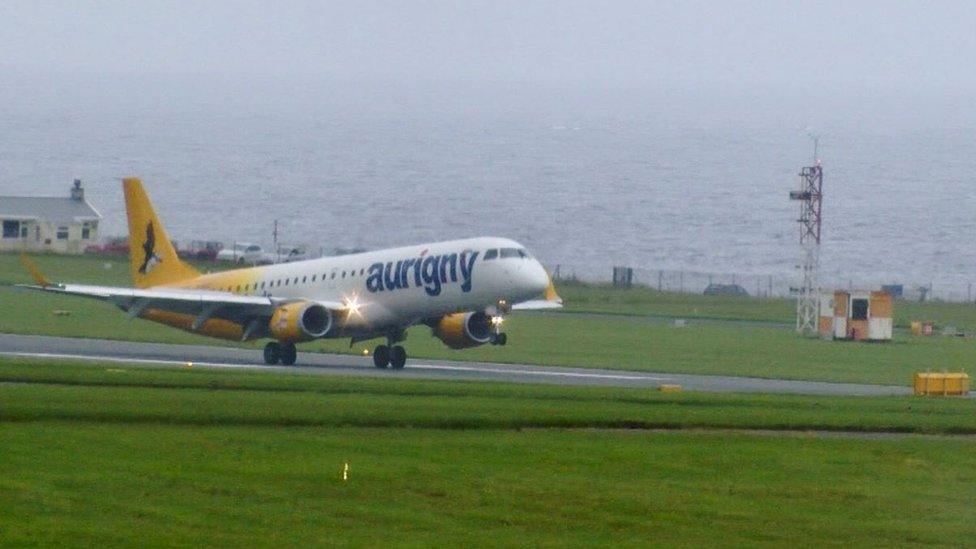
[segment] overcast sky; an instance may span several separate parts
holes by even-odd
[[[935,98],[953,108],[967,107],[976,88],[976,8],[974,2],[716,2],[453,1],[449,2],[126,2],[84,1],[46,2],[9,0],[0,4],[0,95],[9,105],[111,95],[127,100],[124,89],[150,88],[156,95],[200,93],[220,101],[252,95],[270,101],[279,93],[314,96],[324,90],[338,91],[337,101],[363,96],[382,99],[387,90],[472,89],[491,97],[517,97],[537,91],[558,89],[581,100],[600,96],[605,104],[632,93],[713,94],[746,97],[757,90],[776,95],[872,97],[893,97],[893,109],[907,108],[921,98]]]

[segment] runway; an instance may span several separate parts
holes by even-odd
[[[74,360],[149,367],[184,367],[188,361],[201,368],[254,370],[319,375],[381,377],[409,379],[454,380],[615,387],[640,387],[655,388],[663,384],[677,384],[687,391],[735,393],[769,393],[858,396],[903,395],[912,393],[908,386],[895,386],[768,379],[743,377],[677,374],[474,362],[440,361],[421,359],[411,359],[404,370],[377,370],[368,357],[300,352],[296,366],[269,366],[262,363],[259,350],[238,348],[147,343],[6,334],[0,334],[0,362],[6,357],[42,358]]]

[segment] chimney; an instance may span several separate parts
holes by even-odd
[[[84,199],[84,190],[81,185],[81,179],[75,179],[71,191],[71,199],[80,201]]]

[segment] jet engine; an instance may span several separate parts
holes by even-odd
[[[323,337],[331,330],[333,323],[333,314],[329,309],[320,304],[314,302],[302,301],[282,305],[275,309],[269,324],[269,329],[273,337],[281,341],[294,342],[303,342]]]
[[[492,342],[495,336],[492,329],[491,318],[483,312],[469,312],[467,313],[458,313],[442,316],[432,327],[434,335],[450,348],[459,349],[472,347]]]

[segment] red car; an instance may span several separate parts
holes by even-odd
[[[177,255],[182,259],[205,261],[215,261],[218,253],[223,247],[222,242],[212,241],[207,241],[195,240],[190,242],[189,246],[177,249]]]
[[[128,237],[114,237],[112,238],[107,238],[100,244],[94,244],[87,246],[84,250],[86,254],[103,255],[127,255],[129,251]]]

